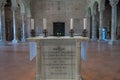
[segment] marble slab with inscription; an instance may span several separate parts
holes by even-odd
[[[82,37],[46,37],[48,38],[41,37],[37,37],[35,38],[31,38],[27,39],[31,42],[32,41],[37,43],[36,49],[37,47],[36,64],[36,80],[81,80],[81,54],[80,56],[81,50],[81,42],[84,41],[88,41],[88,38]]]
[[[75,79],[76,75],[75,77],[76,74],[75,74],[77,71],[76,67],[77,65],[75,64],[77,56],[76,51],[75,41],[71,40],[64,41],[62,40],[56,40],[58,41],[54,40],[50,41],[51,40],[47,41],[49,40],[44,40],[44,42],[43,40],[41,44],[42,48],[41,50],[42,68],[41,66],[42,70],[41,68],[43,74],[42,75],[43,79],[56,79],[54,80],[61,79]]]

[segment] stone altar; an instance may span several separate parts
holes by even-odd
[[[80,55],[81,50],[80,45],[82,41],[88,41],[88,38],[84,37],[77,36],[75,37],[40,37],[28,38],[29,42],[35,42],[37,43],[37,47],[36,64],[36,80],[81,80],[81,73],[79,72],[81,72],[80,68],[81,70],[81,53]]]

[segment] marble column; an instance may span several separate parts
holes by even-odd
[[[25,18],[24,20],[25,16],[25,13],[21,13],[22,21],[22,37],[21,41],[24,42],[26,41],[25,32]]]
[[[95,14],[92,14],[92,40],[97,40],[96,33],[96,18]]]
[[[112,20],[111,29],[111,42],[110,40],[109,44],[114,44],[116,41],[116,33],[117,29],[116,31],[117,27],[117,5],[119,1],[120,0],[110,0],[110,2],[112,9],[112,18],[111,22]]]
[[[26,27],[27,31],[27,37],[31,37],[31,17],[27,17],[26,20],[27,18],[27,24],[26,22],[27,29]]]
[[[87,16],[87,23],[88,25],[86,26],[91,26],[90,24],[91,20],[90,22],[90,16],[91,15]],[[90,27],[88,27],[87,29],[88,33],[87,31],[87,35],[90,39]]]
[[[102,34],[103,22],[104,18],[103,20],[103,14],[104,10],[103,9],[99,9],[99,16],[100,22],[99,27],[100,25],[99,30],[99,40],[102,40],[103,34]]]
[[[17,33],[16,20],[16,16],[15,9],[12,9],[13,13],[13,39],[12,43],[14,44],[18,43]]]
[[[111,36],[111,40],[116,40],[116,33],[117,21],[117,6],[112,6],[112,27],[111,31],[112,29]]]
[[[100,12],[99,16],[100,22],[99,27],[100,25],[99,30],[99,40],[102,40],[103,34],[102,34],[103,22],[103,17],[104,7],[101,6],[103,6],[102,4],[99,8],[99,14]]]
[[[6,37],[5,24],[5,14],[4,7],[6,3],[7,2],[4,2],[0,4],[0,45],[6,45],[7,44],[6,41]]]
[[[1,37],[3,37],[2,34],[3,33],[2,30],[2,12],[0,7],[0,40],[1,42],[3,38]]]

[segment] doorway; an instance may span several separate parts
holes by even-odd
[[[56,36],[65,36],[65,23],[63,22],[54,22],[53,25],[53,35]]]

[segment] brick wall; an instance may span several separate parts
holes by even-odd
[[[74,25],[75,33],[82,33],[83,25],[83,19],[85,15],[85,12],[86,0],[33,0],[32,5],[32,15],[34,19],[35,17],[35,25],[37,34],[38,36],[41,32],[42,34],[43,26],[43,20],[42,20],[44,16],[47,20],[47,24],[48,30],[49,35],[52,35],[53,33],[53,22],[65,22],[65,27],[66,35],[69,35],[70,17],[71,18],[75,19],[74,20]]]

